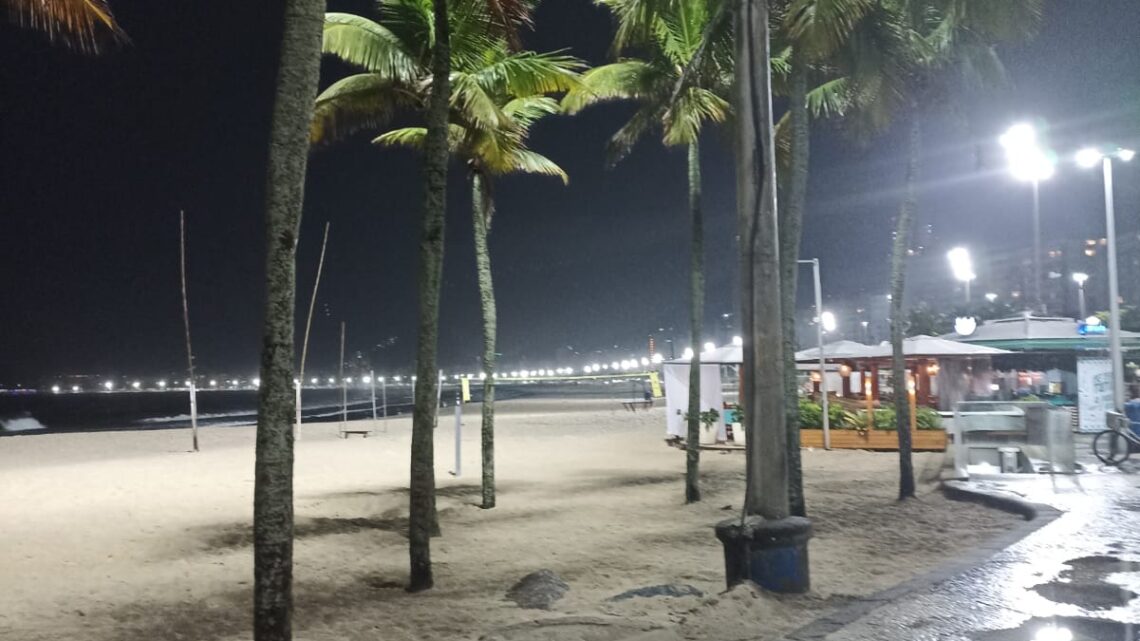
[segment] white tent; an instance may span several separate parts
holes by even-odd
[[[675,360],[664,363],[664,379],[666,391],[667,435],[684,438],[687,433],[685,415],[688,410],[689,380],[690,370],[689,360]],[[700,369],[700,412],[714,409],[724,417],[720,363],[705,363],[703,354]],[[723,441],[727,437],[723,421],[718,421],[716,440]]]
[[[903,347],[905,356],[912,357],[929,357],[934,358],[951,356],[972,357],[992,356],[1011,353],[1006,350],[971,344],[924,335],[920,335],[904,339]],[[889,342],[884,341],[880,345],[868,348],[860,357],[867,358],[889,358],[892,354],[892,349]]]
[[[864,357],[872,350],[877,348],[853,341],[841,340],[823,345],[823,355],[826,360],[839,359],[850,359]],[[799,351],[795,355],[796,362],[818,362],[820,349],[816,347]]]

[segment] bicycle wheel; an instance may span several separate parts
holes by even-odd
[[[1114,466],[1120,465],[1128,458],[1131,452],[1131,447],[1129,441],[1119,433],[1113,430],[1107,430],[1098,434],[1093,440],[1092,448],[1095,455],[1103,464]]]

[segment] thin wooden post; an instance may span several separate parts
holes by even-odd
[[[189,392],[193,452],[199,452],[197,417],[196,386],[195,380],[188,309],[188,303],[186,279],[186,257],[184,211],[180,211],[180,252],[181,274],[181,287],[188,362]]]
[[[322,273],[329,233],[330,223],[326,222],[316,276],[310,302],[306,324],[298,376],[298,384],[296,394],[296,414],[294,432],[295,439],[300,439],[300,428],[302,417],[301,390],[303,386],[307,349],[317,293]]]
[[[347,426],[347,385],[345,381],[344,372],[345,333],[346,324],[343,320],[341,323],[339,360],[339,373],[342,395],[342,412],[340,429],[343,434]]]

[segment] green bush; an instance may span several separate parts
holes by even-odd
[[[822,423],[822,410],[821,406],[804,397],[799,400],[799,425],[801,429],[817,429],[821,427]]]
[[[935,410],[928,407],[918,407],[916,417],[916,425],[918,430],[931,430],[942,429],[942,416]]]

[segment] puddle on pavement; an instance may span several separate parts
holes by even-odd
[[[978,631],[972,633],[970,638],[976,641],[1135,641],[1140,638],[1140,626],[1107,620],[1078,617],[1054,617],[1052,618],[1034,618],[1015,628],[1010,629]]]
[[[1054,581],[1034,586],[1033,590],[1045,598],[1056,603],[1062,603],[1074,605],[1086,610],[1105,610],[1125,605],[1138,595],[1117,585],[1099,581],[1091,582],[1067,582]]]
[[[1106,610],[1125,605],[1139,595],[1119,585],[1105,581],[1109,575],[1140,571],[1140,564],[1111,556],[1098,555],[1076,558],[1066,562],[1067,569],[1060,572],[1057,580],[1035,586],[1032,589],[1043,597],[1057,603],[1074,605],[1086,610]]]

